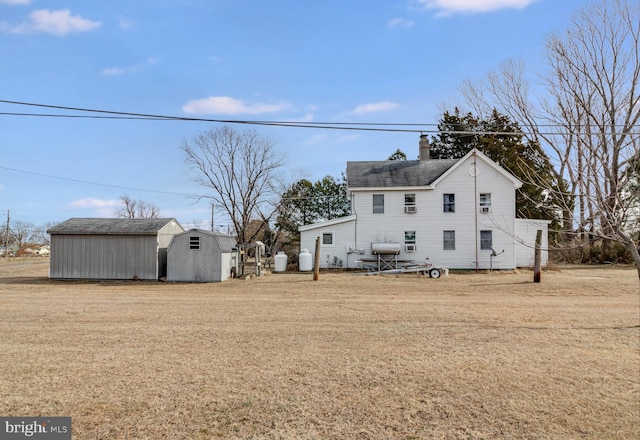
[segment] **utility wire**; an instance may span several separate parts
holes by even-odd
[[[0,169],[43,177],[67,181],[78,183],[115,188],[138,191],[155,193],[191,197],[203,197],[201,195],[164,191],[147,189],[124,186],[102,183],[88,181],[56,176],[18,169],[7,167],[0,165]]]
[[[440,124],[428,123],[373,123],[365,122],[361,123],[353,122],[348,123],[334,122],[309,122],[242,120],[220,119],[159,115],[155,114],[124,112],[54,105],[5,100],[0,100],[0,103],[70,111],[104,114],[109,116],[56,114],[32,113],[20,113],[0,112],[0,115],[15,116],[103,119],[127,119],[204,122],[238,124],[268,126],[341,130],[387,132],[424,133],[433,133],[463,135],[525,135],[529,134],[552,135],[560,135],[563,133],[556,131],[541,132],[525,131],[512,132],[479,130],[438,130]],[[541,124],[536,127],[555,128],[564,128],[559,124]],[[593,124],[576,125],[576,127],[598,127]],[[470,126],[471,124],[466,123],[462,124],[442,124],[446,125],[453,125]],[[640,132],[630,132],[631,135],[638,135]],[[520,127],[534,127],[524,124]],[[612,125],[616,127],[624,127],[624,125]]]
[[[5,116],[23,116],[40,117],[63,118],[91,119],[110,119],[133,120],[173,120],[173,118],[168,118],[160,117],[156,118],[148,117],[122,116],[110,116],[88,115],[55,114],[33,113],[0,112],[0,115]]]

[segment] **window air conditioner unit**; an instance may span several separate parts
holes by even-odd
[[[417,212],[417,207],[415,206],[405,206],[404,208],[404,212],[407,213],[412,214]]]
[[[490,213],[491,211],[491,207],[487,206],[483,206],[482,208],[481,206],[481,212],[485,214]]]
[[[416,245],[414,244],[406,244],[405,247],[405,251],[408,252],[415,252],[416,250]]]

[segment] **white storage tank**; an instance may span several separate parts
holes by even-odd
[[[401,247],[400,243],[393,243],[385,242],[377,243],[375,242],[371,244],[371,250],[372,254],[377,255],[397,255],[401,252]]]
[[[302,271],[312,271],[313,269],[313,261],[311,253],[306,249],[302,249],[301,253],[299,255],[299,270]]]
[[[283,252],[278,252],[274,258],[274,265],[275,263],[274,271],[277,272],[285,272],[286,270],[288,258],[286,254]]]

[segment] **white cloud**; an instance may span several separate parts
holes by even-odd
[[[254,115],[266,113],[272,113],[284,110],[290,107],[290,104],[283,102],[275,104],[261,103],[245,103],[244,101],[224,96],[212,97],[201,99],[188,101],[182,108],[185,113],[194,114],[232,114],[230,115],[247,114]]]
[[[320,144],[324,145],[331,144],[336,145],[334,144],[350,143],[355,141],[359,139],[359,135],[355,134],[336,135],[334,134],[321,133],[312,136],[305,141],[304,142],[305,145],[315,145]]]
[[[389,29],[396,28],[410,28],[414,26],[414,22],[412,21],[400,18],[394,18],[388,22],[387,26]]]
[[[17,5],[29,5],[31,1],[32,0],[0,0],[0,4]]]
[[[314,114],[312,113],[307,113],[303,117],[296,119],[300,122],[310,122],[314,121]]]
[[[101,74],[105,76],[115,76],[124,74],[126,71],[125,69],[116,67],[111,67],[113,68],[109,68],[102,70]]]
[[[121,204],[120,200],[101,199],[88,197],[86,198],[75,200],[68,203],[67,206],[71,208],[80,209],[89,211],[90,215],[98,217],[113,217],[115,211]]]
[[[112,208],[120,205],[122,203],[118,200],[106,199],[100,199],[88,197],[86,198],[75,200],[68,203],[69,206],[79,208]]]
[[[372,103],[360,105],[353,110],[348,113],[354,115],[366,114],[376,112],[394,110],[399,108],[399,104],[389,101],[384,101],[382,102]]]
[[[328,134],[322,133],[311,136],[303,143],[307,145],[312,145],[321,143],[325,143],[328,138],[329,138]]]
[[[427,9],[432,9],[436,10],[439,16],[448,16],[457,13],[483,13],[508,8],[523,9],[538,0],[415,0],[417,4]]]
[[[288,118],[282,122],[300,123],[311,122],[315,121],[314,120],[314,114],[312,113],[307,113],[303,115],[298,117]]]
[[[355,134],[346,134],[348,135],[343,135],[338,137],[337,140],[338,143],[346,143],[353,142],[359,139],[359,135]]]
[[[123,67],[116,67],[106,68],[102,70],[101,75],[106,76],[114,76],[126,74],[133,74],[141,72],[145,70],[146,68],[155,64],[158,62],[158,58],[153,57],[149,57],[144,61],[131,66]]]
[[[89,20],[78,15],[72,16],[69,10],[63,10],[51,11],[45,9],[33,11],[30,15],[28,21],[16,26],[9,27],[5,24],[3,27],[8,28],[8,31],[15,34],[40,33],[46,33],[61,36],[76,32],[84,32],[89,31],[101,26],[100,22]]]

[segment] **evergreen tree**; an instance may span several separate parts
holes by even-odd
[[[566,188],[556,188],[552,192],[547,191],[549,182],[553,182],[552,167],[548,157],[538,144],[526,140],[518,123],[512,121],[506,116],[494,109],[488,118],[482,119],[470,113],[464,115],[456,108],[453,113],[445,112],[438,126],[440,132],[436,137],[432,137],[430,154],[432,158],[461,158],[475,147],[523,182],[523,186],[516,192],[516,200],[517,216],[521,218],[544,219],[558,221],[558,210],[559,202],[553,200],[553,194],[566,193]]]
[[[314,183],[306,179],[302,179],[294,183],[282,196],[276,224],[276,227],[285,232],[292,242],[299,241],[298,227],[305,225],[350,215],[350,204],[346,195],[346,180],[343,174],[341,182],[332,176],[326,176],[322,179]]]
[[[407,160],[407,157],[405,153],[399,149],[397,149],[387,160],[393,161],[398,160]]]

